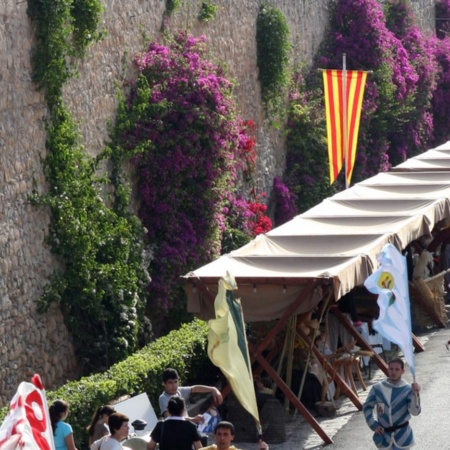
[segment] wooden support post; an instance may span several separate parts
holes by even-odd
[[[337,306],[332,306],[328,311],[332,313],[338,318],[341,323],[363,349],[374,352],[372,357],[371,357],[382,371],[388,376],[388,367],[386,363],[375,351],[371,345],[367,342],[353,325],[347,318],[339,309]]]
[[[260,365],[274,381],[311,426],[319,435],[326,444],[331,444],[332,440],[325,432],[320,425],[294,394],[265,358],[261,354],[278,333],[286,324],[290,317],[295,314],[303,300],[311,295],[315,287],[319,284],[319,280],[312,280],[302,291],[292,304],[287,308],[281,317],[259,345],[256,347],[249,342],[248,345],[252,362],[257,360]],[[212,303],[214,303],[214,297],[205,284],[198,280],[197,287],[202,294]],[[230,389],[229,384],[222,390],[225,395],[229,395]]]
[[[264,357],[256,352],[256,358],[258,362],[263,368],[267,373],[275,382],[282,391],[289,399],[294,406],[302,415],[306,420],[310,426],[314,429],[326,444],[331,444],[332,442],[331,438],[327,435],[320,425],[316,420],[300,401],[299,401],[297,397],[290,389],[283,380],[271,366]],[[251,350],[255,350],[253,346],[248,345],[253,348]]]
[[[302,338],[306,344],[310,347],[315,356],[320,362],[327,372],[341,389],[344,393],[352,402],[358,409],[358,410],[362,410],[362,405],[360,400],[356,393],[352,390],[339,373],[337,373],[330,363],[314,344],[313,346],[311,340],[300,328],[297,332]]]
[[[419,353],[425,351],[425,347],[423,345],[413,333],[412,335],[413,345],[416,353]]]

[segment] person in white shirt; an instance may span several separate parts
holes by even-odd
[[[219,390],[215,387],[200,385],[196,385],[188,387],[179,387],[179,378],[178,373],[175,369],[169,368],[164,370],[162,377],[162,384],[164,388],[164,392],[159,396],[159,404],[162,417],[166,418],[169,414],[167,408],[169,400],[175,396],[180,397],[187,402],[191,393],[211,393],[216,405],[220,405],[222,402],[222,396]],[[185,416],[186,420],[199,424],[204,422],[204,417],[200,414],[193,417]]]
[[[111,434],[100,439],[94,442],[90,447],[91,450],[126,450],[126,448],[121,445],[121,441],[122,441],[128,436],[129,432],[129,419],[126,415],[117,412],[110,415],[108,422],[108,424]]]

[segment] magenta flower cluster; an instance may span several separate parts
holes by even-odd
[[[255,125],[252,120],[244,121],[238,117],[232,95],[232,84],[225,78],[222,68],[205,58],[205,38],[179,34],[166,45],[152,42],[146,51],[134,59],[141,75],[132,83],[130,93],[123,106],[122,145],[133,158],[137,168],[140,205],[139,214],[154,247],[150,271],[152,281],[148,288],[154,304],[168,311],[180,297],[183,284],[179,278],[190,270],[211,260],[220,254],[222,237],[230,223],[229,215],[236,214],[242,219],[239,224],[243,233],[250,236],[255,232],[253,224],[259,219],[259,229],[267,232],[268,222],[260,208],[257,214],[253,211],[254,204],[234,195],[239,173],[248,178],[253,174],[255,166]]]
[[[318,203],[331,193],[326,187],[329,181],[327,172],[328,160],[327,156],[322,81],[317,72],[317,68],[326,68],[338,69],[342,67],[342,54],[346,54],[347,70],[372,70],[368,76],[363,105],[355,167],[352,182],[357,182],[400,163],[406,159],[450,139],[450,44],[445,19],[450,19],[450,0],[437,1],[436,12],[440,19],[436,24],[438,37],[425,34],[416,26],[410,0],[389,0],[382,2],[375,0],[338,0],[334,5],[329,32],[317,56],[313,70],[305,78],[293,79],[288,120],[287,151],[287,169],[283,180],[297,198],[297,207],[300,212]],[[344,187],[342,173],[332,188]]]
[[[137,154],[134,158],[137,167],[140,204],[139,215],[148,231],[149,240],[154,244],[154,253],[150,268],[152,282],[148,288],[154,303],[168,310],[179,293],[181,275],[195,267],[207,262],[220,253],[220,237],[223,226],[222,208],[228,193],[233,189],[236,176],[235,148],[239,148],[240,125],[231,94],[231,84],[224,76],[222,69],[204,58],[205,38],[179,34],[167,46],[152,42],[146,52],[136,57],[136,64],[140,72],[140,77],[133,85],[127,103],[128,115],[132,122],[123,133],[124,146],[130,151],[134,149]]]
[[[276,209],[275,210],[275,226],[279,226],[285,223],[290,220],[296,215],[297,211],[295,203],[296,199],[295,194],[291,192],[287,186],[283,183],[279,176],[275,176],[273,182],[273,193],[275,200]]]

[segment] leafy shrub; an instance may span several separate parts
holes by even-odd
[[[28,13],[34,25],[36,44],[32,52],[33,79],[44,92],[49,109],[46,125],[47,137],[44,170],[49,187],[48,193],[44,195],[34,192],[32,198],[34,204],[49,206],[51,216],[48,240],[54,253],[60,257],[66,269],[53,276],[38,304],[38,311],[46,312],[52,301],[60,304],[68,330],[72,334],[80,363],[85,373],[106,368],[133,352],[137,347],[139,333],[142,338],[147,330],[143,316],[145,301],[145,287],[149,280],[146,268],[142,225],[129,211],[129,190],[117,175],[113,181],[97,175],[101,162],[108,156],[107,152],[95,159],[85,154],[77,128],[62,100],[63,85],[75,72],[74,64],[90,43],[101,38],[102,34],[97,28],[103,8],[101,0],[28,0]],[[113,191],[112,200],[107,194]]]
[[[46,312],[51,302],[58,302],[61,307],[66,325],[74,338],[75,349],[85,371],[104,369],[137,350],[138,334],[142,325],[145,300],[145,286],[149,279],[144,264],[143,227],[124,207],[120,213],[106,206],[102,196],[103,180],[96,176],[97,165],[95,160],[85,155],[83,148],[79,144],[79,136],[70,116],[64,108],[60,106],[47,127],[47,147],[49,151],[44,163],[46,177],[52,188],[48,194],[33,196],[34,203],[49,206],[53,218],[47,239],[53,251],[65,261],[65,272],[54,275],[52,281],[46,287],[38,305],[39,312]]]
[[[105,373],[92,375],[67,384],[56,390],[46,392],[49,405],[57,399],[65,399],[70,405],[70,414],[67,421],[73,426],[75,441],[79,449],[88,449],[86,428],[94,411],[101,405],[108,404],[126,394],[133,396],[143,392],[147,393],[158,415],[158,398],[161,392],[161,376],[164,369],[170,366],[178,370],[182,384],[188,380],[197,380],[201,383],[213,383],[220,372],[207,360],[206,351],[208,327],[205,322],[196,320],[159,339],[123,361],[114,365]],[[3,408],[0,412],[0,421],[6,416],[8,408]],[[209,374],[210,378],[204,378],[205,373]]]

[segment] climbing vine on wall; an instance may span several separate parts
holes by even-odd
[[[46,194],[35,192],[31,198],[36,205],[45,205],[50,208],[51,220],[48,241],[54,253],[61,258],[66,270],[53,276],[38,304],[39,311],[46,312],[51,302],[59,302],[67,326],[73,337],[76,350],[86,372],[103,369],[130,354],[137,348],[139,333],[144,331],[143,309],[145,301],[145,288],[149,281],[145,265],[145,253],[143,243],[143,229],[139,221],[128,212],[129,192],[118,176],[111,180],[98,174],[99,164],[110,154],[108,150],[97,158],[90,157],[84,152],[77,127],[63,101],[62,90],[64,84],[75,72],[75,63],[84,53],[88,45],[102,36],[97,30],[103,6],[99,0],[52,0],[48,1],[28,0],[28,13],[34,26],[36,41],[32,56],[34,80],[38,89],[43,90],[49,107],[49,112],[46,123],[47,139],[46,143],[47,155],[44,160],[44,170],[50,188]]]
[[[290,80],[289,65],[289,54],[291,46],[289,40],[289,28],[286,19],[281,11],[277,7],[262,3],[257,18],[256,38],[257,42],[257,60],[262,99],[270,113],[279,113],[284,107],[286,90]]]

